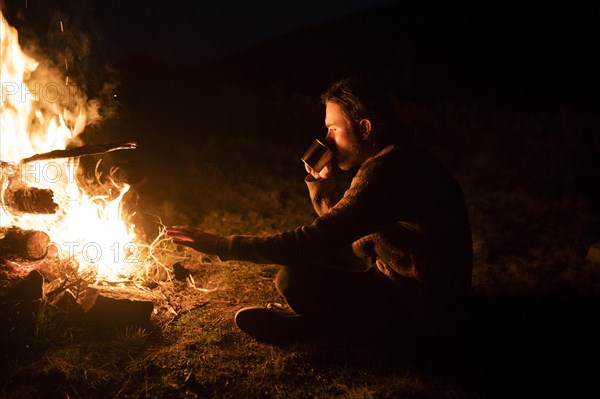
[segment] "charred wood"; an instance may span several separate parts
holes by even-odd
[[[44,276],[37,270],[33,270],[24,278],[20,281],[11,289],[7,295],[8,298],[13,299],[36,300],[41,299],[43,295],[43,290]]]
[[[38,161],[65,158],[69,158],[106,153],[118,150],[129,150],[138,148],[136,141],[126,140],[116,142],[103,144],[90,145],[86,145],[63,150],[56,150],[45,153],[37,154],[27,158],[21,159],[20,164]]]
[[[93,324],[106,325],[128,325],[132,324],[143,325],[149,323],[154,306],[154,301],[164,299],[163,295],[148,291],[143,291],[137,288],[129,287],[111,287],[105,286],[91,285],[87,287],[82,305],[85,320]]]
[[[47,255],[50,238],[46,233],[34,230],[24,230],[17,227],[0,228],[0,258],[18,261],[33,261],[42,259]]]
[[[34,187],[25,187],[20,185],[18,189],[13,189],[9,188],[5,194],[4,204],[12,210],[25,213],[42,214],[53,214],[58,210],[58,206],[54,201],[54,194],[52,190],[48,189],[42,189]]]

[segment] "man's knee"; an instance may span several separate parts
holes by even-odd
[[[298,296],[302,291],[306,289],[306,284],[303,283],[305,279],[302,272],[298,270],[301,267],[293,265],[283,265],[280,269],[275,279],[275,286],[278,292],[285,298]]]
[[[275,279],[275,286],[277,290],[295,312],[302,314],[311,314],[318,313],[323,293],[323,287],[319,287],[319,277],[314,273],[312,273],[303,266],[287,265],[281,267]]]

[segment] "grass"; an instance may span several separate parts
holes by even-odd
[[[598,290],[598,267],[584,262],[586,248],[597,240],[598,211],[583,191],[571,190],[576,168],[568,162],[584,163],[599,147],[578,123],[583,110],[565,110],[552,114],[508,114],[450,105],[435,108],[409,104],[398,111],[417,128],[417,139],[452,169],[464,187],[472,224],[475,250],[474,286],[479,317],[467,338],[428,352],[413,351],[412,342],[397,350],[385,345],[383,350],[364,342],[316,341],[275,346],[254,341],[236,329],[232,318],[240,307],[281,301],[272,284],[278,266],[220,261],[215,258],[165,244],[156,257],[169,271],[177,261],[190,271],[193,280],[155,279],[152,287],[166,296],[156,304],[150,325],[143,326],[90,328],[54,304],[56,298],[44,298],[40,301],[2,301],[2,393],[5,398],[63,397],[75,398],[463,398],[559,396],[576,391],[590,371],[579,365],[596,336],[590,324],[579,318],[595,307]],[[137,226],[150,237],[159,230],[156,215],[166,224],[192,224],[217,234],[266,234],[310,222],[314,216],[306,195],[301,167],[294,151],[274,144],[267,145],[242,138],[207,139],[196,148],[178,148],[175,179],[168,170],[154,176],[138,189],[140,196]],[[2,267],[4,290],[15,277]],[[227,150],[227,160],[218,156]],[[566,340],[570,346],[556,344]]]

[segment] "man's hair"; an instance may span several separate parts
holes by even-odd
[[[372,76],[360,76],[356,75],[337,81],[321,94],[321,100],[323,104],[330,102],[338,104],[352,123],[357,124],[364,119],[369,119],[379,139],[391,142],[404,142],[412,140],[412,130],[402,124],[396,119],[390,90],[382,81]]]

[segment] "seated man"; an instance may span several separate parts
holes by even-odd
[[[354,77],[334,83],[321,97],[325,108],[326,142],[334,154],[333,160],[319,172],[307,166],[306,183],[318,217],[310,224],[269,236],[215,236],[187,226],[168,226],[167,232],[175,243],[206,253],[217,255],[223,260],[238,260],[282,265],[274,282],[292,311],[273,306],[244,308],[237,312],[235,322],[242,330],[261,340],[298,339],[325,331],[368,333],[378,336],[389,331],[400,331],[410,334],[439,328],[451,322],[465,304],[470,294],[472,267],[472,248],[470,227],[462,191],[453,176],[435,159],[412,142],[411,135],[394,120],[391,100],[384,88],[369,80]],[[337,182],[341,171],[356,171],[349,186],[341,194]]]

